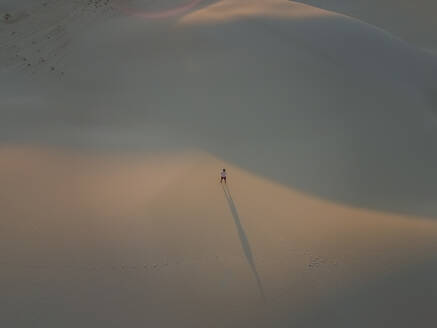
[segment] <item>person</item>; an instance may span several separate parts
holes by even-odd
[[[221,176],[220,183],[222,183],[224,181],[226,185],[226,181],[227,173],[225,168],[223,168],[221,172]]]

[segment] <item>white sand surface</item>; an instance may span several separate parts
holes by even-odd
[[[19,19],[0,22],[0,265],[0,326],[17,327],[426,327],[432,325],[437,302],[435,276],[437,272],[437,152],[434,147],[437,134],[437,58],[432,52],[388,29],[356,17],[285,0],[153,1],[48,1],[24,2],[8,11],[27,13]],[[230,181],[226,189],[217,182],[220,168],[227,167]]]

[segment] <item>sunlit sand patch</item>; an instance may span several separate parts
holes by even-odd
[[[275,316],[289,314],[292,304],[294,313],[312,310],[316,300],[351,286],[364,286],[367,282],[389,273],[414,267],[417,261],[424,261],[434,256],[437,233],[437,221],[353,208],[321,200],[280,185],[201,151],[186,151],[178,153],[96,153],[32,147],[2,147],[0,151],[0,206],[2,210],[0,259],[7,270],[8,286],[25,286],[21,291],[9,291],[26,299],[40,285],[56,295],[66,287],[74,294],[92,289],[91,301],[97,294],[100,299],[108,286],[100,283],[101,277],[114,282],[110,287],[111,292],[124,297],[132,290],[138,290],[142,307],[157,299],[156,308],[183,316],[188,310],[180,309],[181,304],[195,304],[204,321],[211,315],[235,319],[234,308],[247,309],[239,311],[244,316],[265,311],[259,296],[265,294]],[[35,285],[30,277],[36,272],[44,272],[44,277],[56,277],[57,284]],[[224,191],[218,180],[218,174],[221,167],[228,168],[228,184]],[[69,276],[80,271],[84,282],[79,284]],[[119,282],[128,273],[130,289]],[[90,279],[96,269],[99,275],[97,283]],[[175,295],[180,295],[184,302],[174,302]],[[104,308],[92,308],[100,313],[106,313]],[[62,301],[54,296],[52,301]]]
[[[383,245],[386,252],[390,253],[399,247],[411,251],[410,240],[423,239],[419,236],[433,236],[437,231],[437,222],[421,218],[355,208],[315,198],[253,174],[202,151],[188,150],[184,152],[137,154],[126,153],[96,154],[55,149],[24,147],[3,147],[0,151],[0,176],[3,185],[0,202],[4,218],[9,217],[14,221],[31,216],[44,216],[49,207],[56,218],[62,217],[62,213],[81,212],[85,217],[96,218],[133,217],[147,213],[159,216],[165,211],[169,216],[180,217],[183,211],[196,213],[205,210],[214,216],[227,206],[218,181],[218,171],[224,165],[230,172],[230,189],[242,216],[249,217],[258,224],[256,229],[268,235],[275,230],[281,235],[291,228],[302,233],[292,238],[311,243],[322,239],[335,253],[342,244],[352,246],[358,254],[378,249]],[[369,245],[367,237],[376,239]],[[190,196],[181,198],[187,192]],[[197,220],[190,214],[190,220]],[[386,247],[391,244],[394,248]],[[400,251],[399,256],[405,255]]]
[[[202,9],[190,13],[184,16],[181,20],[182,23],[193,24],[197,23],[210,24],[236,20],[238,19],[256,17],[267,17],[289,19],[291,18],[296,19],[333,15],[331,12],[308,6],[284,0],[222,0]]]
[[[205,0],[187,0],[182,4],[172,8],[159,10],[145,10],[128,5],[123,2],[117,2],[115,6],[120,10],[126,14],[137,17],[148,19],[163,19],[183,14],[190,10],[194,9],[198,5]]]

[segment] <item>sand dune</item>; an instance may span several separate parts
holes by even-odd
[[[437,57],[419,48],[420,39],[399,38],[401,32],[360,16],[330,6],[324,10],[297,2],[277,0],[228,0],[196,2],[184,1],[58,1],[47,1],[48,8],[34,2],[22,2],[13,9],[27,13],[22,20],[1,23],[0,36],[0,200],[1,326],[26,327],[106,327],[110,326],[203,327],[398,327],[426,326],[434,319],[437,233],[436,113]],[[219,168],[228,167],[230,183],[225,189],[217,181]]]
[[[435,57],[419,50],[378,29],[351,19],[292,2],[270,1],[243,2],[226,0],[214,3],[190,14],[165,20],[150,20],[127,16],[104,20],[85,31],[71,28],[70,42],[63,51],[62,60],[54,59],[56,66],[49,61],[32,75],[32,68],[3,74],[3,98],[4,106],[1,135],[4,140],[36,141],[44,143],[91,147],[143,149],[199,148],[289,186],[338,202],[362,207],[436,217],[435,196],[437,158],[433,144],[436,132],[435,85],[437,66]],[[204,17],[217,16],[219,12],[223,20],[205,23]]]
[[[114,326],[135,324],[194,327],[206,326],[266,326],[285,327],[294,322],[300,326],[320,325],[321,316],[327,316],[331,326],[388,326],[379,324],[385,322],[397,327],[406,327],[414,322],[432,322],[434,294],[425,291],[437,270],[435,258],[437,225],[434,221],[355,209],[327,203],[278,185],[204,153],[152,154],[145,156],[130,154],[93,155],[49,149],[3,148],[1,153],[3,178],[1,199],[2,217],[2,299],[8,302],[2,309],[2,321],[23,328],[36,322],[51,326]],[[218,183],[215,169],[225,165],[230,173],[229,186],[223,187]],[[406,300],[414,296],[414,302],[398,302],[399,294]],[[378,310],[382,303],[385,310]]]
[[[383,0],[359,1],[337,0],[297,0],[304,3],[351,16],[364,21],[370,24],[375,25],[387,30],[403,39],[416,45],[433,51],[437,51],[437,38],[433,32],[437,29],[437,23],[435,19],[435,14],[437,11],[437,3],[432,0],[420,0],[416,1],[400,0]]]

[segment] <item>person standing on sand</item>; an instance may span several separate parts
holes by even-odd
[[[226,181],[227,173],[225,168],[223,168],[220,174],[221,176],[220,183],[222,183],[224,181],[226,185]]]

